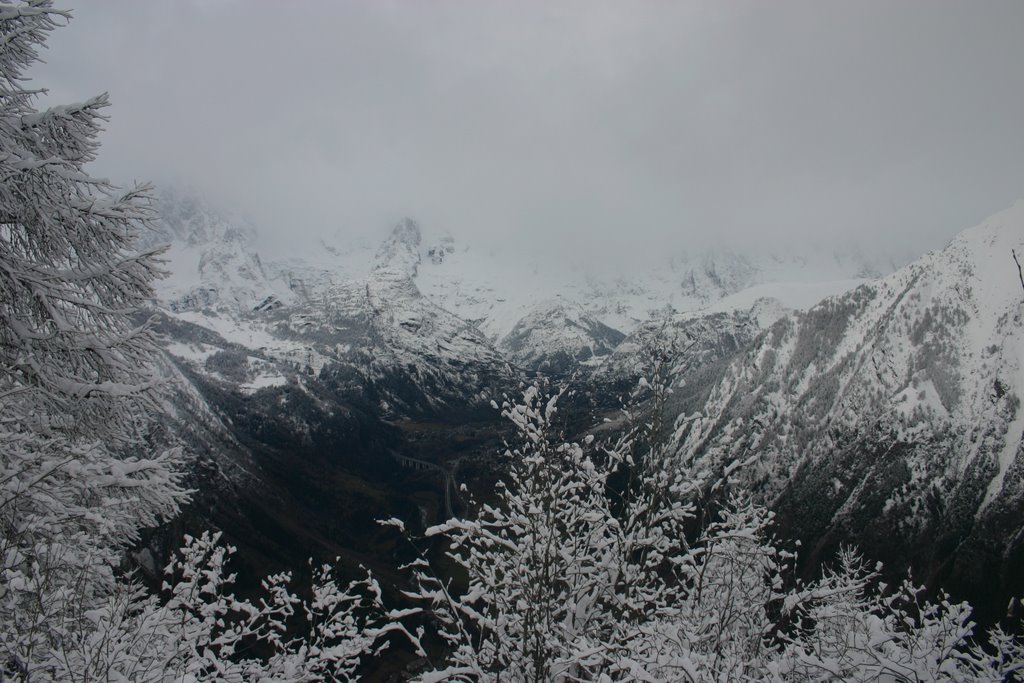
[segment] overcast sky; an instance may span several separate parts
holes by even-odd
[[[34,84],[50,88],[54,104],[109,90],[114,106],[96,172],[118,181],[180,179],[253,217],[271,245],[291,249],[308,235],[378,231],[405,214],[460,237],[561,247],[582,239],[649,249],[694,242],[794,239],[925,251],[1024,195],[1024,2],[909,0],[830,2],[626,2],[456,1],[62,0],[75,13],[71,24],[54,33]]]

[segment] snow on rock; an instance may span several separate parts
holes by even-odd
[[[358,258],[351,252],[331,250],[314,263],[287,263],[266,269],[279,275],[287,274],[303,293],[289,300],[275,299],[276,305],[226,306],[221,296],[196,306],[183,306],[181,296],[167,301],[167,314],[174,320],[195,328],[168,326],[183,336],[170,338],[169,351],[214,381],[234,383],[243,394],[284,385],[293,374],[317,378],[350,396],[377,395],[376,403],[394,410],[438,410],[449,402],[464,402],[465,396],[489,395],[512,376],[504,358],[488,338],[473,325],[422,296],[414,280],[421,260],[423,239],[417,224],[405,219],[395,227],[364,268],[353,267]],[[201,357],[194,330],[210,330],[225,346],[223,355],[216,353]],[[202,211],[203,220],[196,219],[196,239],[180,238],[176,245],[204,244],[211,232],[208,212]],[[240,367],[236,357],[244,351],[269,363],[266,367]],[[220,283],[210,285],[219,294],[234,281],[222,268]],[[451,254],[451,242],[444,240],[431,242],[434,253]],[[189,221],[181,220],[174,231],[180,237]],[[331,261],[346,262],[346,268],[332,268]]]
[[[174,189],[165,189],[157,197],[158,220],[153,233],[147,236],[143,246],[170,245],[165,255],[169,277],[157,283],[157,294],[169,309],[183,311],[209,309],[238,311],[267,310],[295,301],[297,295],[288,280],[272,279],[252,245],[254,234],[252,227],[242,218],[221,213],[204,200]]]
[[[698,315],[749,310],[758,299],[776,299],[780,309],[806,309],[829,295],[845,292],[865,282],[867,275],[887,269],[857,254],[797,253],[776,254],[725,249],[681,252],[656,258],[633,272],[599,268],[586,264],[531,262],[513,259],[495,251],[475,249],[446,236],[440,240],[427,238],[424,242],[437,245],[421,252],[415,268],[405,267],[424,296],[473,324],[517,362],[537,369],[553,360],[574,358],[591,363],[604,356],[611,336],[627,335],[648,321],[678,314]],[[389,246],[381,252],[408,254],[410,250]],[[405,246],[414,240],[404,239],[398,243]],[[413,259],[403,255],[403,264]]]
[[[774,255],[757,250],[690,250],[658,257],[634,272],[595,267],[585,262],[565,263],[517,258],[457,241],[450,233],[425,230],[411,218],[402,219],[378,244],[344,239],[324,240],[307,257],[267,261],[256,253],[250,227],[243,219],[216,211],[208,202],[177,190],[167,190],[160,197],[161,220],[152,243],[169,243],[169,278],[159,285],[158,295],[170,311],[242,316],[254,312],[265,317],[274,310],[309,317],[307,302],[319,301],[330,292],[344,291],[350,282],[392,282],[384,290],[415,288],[416,295],[460,318],[508,356],[511,362],[530,369],[568,368],[569,364],[599,364],[621,338],[648,321],[679,313],[708,314],[750,309],[756,299],[775,298],[783,308],[806,308],[829,294],[845,291],[863,281],[853,279],[873,269],[857,254]],[[403,329],[416,328],[423,320],[414,315],[397,323]]]
[[[711,476],[755,454],[757,462],[733,475],[794,518],[794,525],[810,535],[832,533],[851,525],[866,525],[882,539],[902,534],[910,541],[936,535],[964,544],[988,524],[1005,524],[1008,511],[1017,510],[1017,520],[1004,530],[1008,539],[1024,531],[1019,513],[1024,507],[1024,415],[1020,405],[1024,390],[1024,296],[1011,251],[1024,252],[1024,201],[959,235],[944,249],[930,253],[889,276],[777,320],[717,381],[704,408],[679,417],[676,436],[680,459]],[[826,496],[822,480],[842,483]]]
[[[453,362],[465,367],[480,361],[488,373],[507,362],[525,369],[561,372],[602,363],[624,337],[649,321],[678,315],[694,317],[760,308],[755,319],[764,327],[790,308],[805,308],[828,294],[844,291],[862,282],[851,278],[866,271],[864,258],[823,256],[824,263],[806,257],[731,250],[685,251],[653,261],[638,272],[601,271],[583,263],[559,264],[518,259],[459,242],[448,233],[425,230],[412,219],[402,219],[378,244],[327,240],[309,257],[266,262],[254,251],[249,228],[243,220],[217,212],[205,201],[171,190],[162,194],[158,241],[169,242],[170,277],[158,292],[166,308],[180,319],[215,331],[227,340],[307,372],[320,373],[325,366],[341,363],[359,367],[359,375],[380,378],[387,361],[399,367],[429,367],[430,382],[444,384],[436,374]]]
[[[541,265],[505,260],[499,254],[455,246],[445,260],[420,264],[415,280],[425,296],[475,324],[496,343],[506,339],[515,327],[542,320],[554,297],[568,310],[576,310],[607,327],[628,335],[646,321],[675,313],[712,313],[749,309],[757,298],[777,298],[785,308],[806,308],[832,294],[844,292],[866,281],[861,275],[869,268],[861,261],[827,260],[822,264],[803,258],[783,258],[764,254],[744,255],[723,249],[715,252],[684,252],[662,261],[654,258],[648,266],[631,273],[593,271],[583,267]]]
[[[500,347],[508,352],[509,357],[523,366],[550,371],[567,371],[582,363],[599,359],[609,355],[624,337],[622,333],[606,325],[584,311],[581,307],[557,298],[537,304],[529,313],[516,323],[511,332],[500,341]]]
[[[421,260],[420,248],[422,240],[421,232],[418,224],[411,219],[406,218],[396,225],[390,235],[381,245],[376,254],[376,270],[389,271],[411,278],[415,277]]]

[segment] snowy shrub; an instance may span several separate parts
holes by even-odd
[[[481,507],[475,519],[454,519],[425,531],[426,538],[443,539],[449,557],[467,577],[460,588],[433,569],[425,552],[409,565],[415,586],[406,594],[421,606],[402,615],[428,616],[445,644],[415,681],[923,681],[1005,681],[1024,667],[1024,643],[998,629],[976,636],[968,605],[925,601],[909,583],[892,592],[851,552],[842,553],[838,567],[805,586],[791,576],[795,555],[782,549],[771,534],[773,514],[739,495],[721,508],[689,544],[685,529],[697,522],[690,501],[697,489],[672,471],[658,444],[657,411],[635,414],[632,428],[614,449],[588,451],[579,443],[565,442],[555,428],[556,399],[531,386],[520,404],[505,403],[501,411],[520,431],[506,484],[498,489],[498,503]],[[656,403],[659,383],[646,382]],[[422,629],[413,641],[422,644]]]
[[[149,596],[141,589],[125,582],[90,611],[89,617],[96,627],[80,633],[84,641],[69,649],[48,678],[61,681],[128,680],[136,682],[208,681],[357,681],[356,671],[363,657],[380,652],[387,644],[381,640],[390,632],[403,630],[396,617],[384,614],[380,588],[371,576],[340,588],[329,565],[313,566],[313,587],[305,600],[289,591],[289,574],[275,574],[263,580],[263,596],[256,603],[236,598],[230,591],[235,577],[225,570],[233,548],[221,544],[219,534],[204,534],[198,538],[188,537],[179,557],[168,566],[162,596]]]

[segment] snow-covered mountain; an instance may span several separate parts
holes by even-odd
[[[405,415],[434,411],[455,405],[487,405],[491,394],[504,389],[513,376],[504,358],[477,328],[428,300],[418,290],[414,281],[420,257],[418,227],[409,220],[398,225],[372,258],[370,271],[359,278],[308,268],[301,286],[278,290],[246,239],[226,239],[235,229],[188,203],[164,217],[165,235],[176,235],[171,250],[171,266],[190,267],[192,262],[179,256],[183,253],[200,254],[198,271],[186,270],[160,292],[167,313],[177,324],[165,324],[169,352],[194,371],[243,393],[293,385],[309,391],[311,383],[326,384],[330,390],[347,399],[373,402],[385,416],[396,410]],[[225,264],[250,264],[252,268],[202,268],[215,257]],[[197,276],[205,285],[184,289],[179,285]],[[197,292],[212,292],[208,299],[199,299]],[[213,284],[213,272],[225,275]]]
[[[450,234],[425,232],[414,220],[402,220],[380,243],[322,243],[306,257],[271,261],[258,255],[252,230],[242,218],[216,211],[209,203],[177,190],[162,192],[158,203],[162,218],[150,243],[169,242],[168,269],[172,276],[160,285],[158,294],[168,310],[202,316],[215,312],[231,321],[263,309],[283,308],[300,316],[308,315],[311,302],[342,298],[359,282],[373,282],[390,293],[400,281],[405,294],[418,296],[453,315],[481,334],[512,364],[530,369],[565,370],[580,363],[599,364],[622,338],[647,321],[679,313],[698,314],[749,309],[758,298],[776,298],[785,307],[806,308],[827,295],[848,290],[882,267],[859,255],[828,252],[798,254],[727,250],[683,251],[631,273],[599,272],[583,265],[523,260],[458,242]],[[212,324],[223,332],[230,324],[221,319]]]
[[[752,250],[748,253],[726,249],[680,252],[627,273],[588,268],[586,264],[556,264],[510,260],[488,250],[477,250],[450,240],[443,243],[446,256],[439,260],[423,260],[415,279],[419,289],[429,298],[474,324],[514,361],[528,367],[563,366],[565,357],[588,361],[605,357],[614,347],[613,337],[630,334],[648,321],[678,314],[699,314],[749,309],[760,298],[777,298],[786,308],[806,308],[829,295],[850,290],[875,274],[891,270],[893,266],[871,264],[867,258],[830,252],[802,254],[773,254]],[[427,247],[436,254],[438,247]]]
[[[551,372],[567,372],[584,363],[606,358],[617,346],[624,337],[623,333],[605,324],[594,316],[587,313],[580,307],[556,298],[539,303],[523,317],[501,341],[501,346],[518,364]]]
[[[173,189],[163,189],[156,199],[157,219],[152,233],[147,234],[142,246],[170,245],[165,255],[168,277],[158,284],[158,293],[165,306],[176,311],[200,310],[247,311],[262,307],[274,307],[295,301],[298,297],[294,285],[285,277],[269,275],[253,245],[254,230],[243,218],[224,214],[199,197]]]
[[[510,392],[531,372],[576,373],[595,412],[611,413],[643,372],[644,351],[658,335],[673,337],[678,357],[671,408],[680,414],[673,439],[682,462],[714,477],[728,472],[731,484],[750,487],[776,508],[783,531],[811,542],[803,554],[812,565],[844,541],[855,541],[874,557],[912,564],[937,581],[947,575],[967,586],[980,567],[998,577],[1001,591],[1023,589],[1012,577],[1024,575],[1024,463],[1020,398],[1024,393],[1023,292],[1011,251],[1024,252],[1024,204],[1018,204],[919,260],[878,280],[872,275],[890,270],[854,253],[684,251],[635,273],[596,273],[566,263],[559,267],[502,256],[403,220],[379,241],[333,245],[325,242],[309,258],[261,259],[248,229],[196,199],[165,194],[158,240],[169,241],[171,278],[162,285],[163,332],[180,371],[207,401],[210,414],[229,404],[222,429],[250,438],[306,443],[312,452],[331,448],[341,429],[372,433],[386,426],[483,414],[491,398]],[[897,554],[891,549],[894,537],[907,541]]]
[[[772,503],[798,535],[817,542],[810,555],[829,550],[837,541],[855,539],[877,557],[899,540],[915,565],[925,571],[950,573],[959,581],[982,566],[991,580],[1020,586],[1024,571],[1024,417],[1024,293],[1012,252],[1024,253],[1024,201],[959,235],[944,249],[929,254],[889,276],[780,319],[722,373],[702,408],[679,417],[676,436],[680,458],[709,475],[721,474],[746,461],[731,477]]]

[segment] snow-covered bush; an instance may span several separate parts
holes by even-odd
[[[498,503],[481,506],[475,519],[454,519],[426,530],[426,538],[442,539],[465,584],[457,587],[433,569],[425,552],[410,564],[415,587],[407,594],[422,606],[403,614],[427,615],[445,644],[418,681],[835,681],[1008,680],[1024,666],[1024,643],[996,629],[976,639],[968,605],[925,601],[909,583],[891,592],[851,553],[842,554],[838,567],[806,586],[792,577],[794,554],[783,549],[771,535],[772,513],[737,494],[687,541],[686,528],[697,521],[689,501],[698,490],[665,470],[669,465],[652,433],[659,420],[647,409],[613,448],[599,449],[563,440],[555,427],[557,398],[530,386],[519,404],[505,403],[501,410],[520,430],[506,483],[498,489]],[[657,381],[645,385],[657,401]]]
[[[633,434],[618,443],[619,450],[605,449],[588,455],[580,443],[566,442],[556,428],[558,394],[549,397],[534,385],[525,390],[522,403],[505,402],[501,412],[516,425],[521,440],[508,451],[512,459],[507,482],[498,488],[498,504],[482,506],[475,520],[454,519],[426,530],[426,537],[445,537],[449,556],[469,578],[465,591],[458,591],[432,571],[424,555],[412,564],[416,588],[408,595],[424,604],[447,644],[448,656],[420,680],[481,680],[540,681],[585,680],[624,671],[653,619],[675,609],[683,576],[690,571],[683,527],[692,517],[692,508],[682,500],[690,489],[661,469],[651,448],[641,456]]]
[[[826,568],[820,580],[787,593],[783,611],[793,622],[793,628],[782,636],[783,646],[771,664],[773,673],[784,680],[805,681],[1008,681],[1024,668],[1024,642],[1005,633],[998,626],[975,641],[975,625],[970,621],[971,609],[967,603],[953,603],[942,593],[936,602],[921,599],[922,590],[908,581],[889,591],[878,575],[879,566],[872,570],[853,550],[842,551],[835,569]]]
[[[340,588],[330,565],[314,567],[311,595],[302,599],[289,590],[290,575],[275,574],[263,580],[263,597],[255,602],[237,598],[230,591],[235,577],[225,567],[234,549],[221,543],[219,534],[206,534],[198,538],[188,537],[179,557],[168,566],[162,596],[149,596],[141,589],[125,582],[90,611],[89,617],[96,627],[78,632],[84,641],[67,650],[67,657],[50,678],[63,681],[128,680],[135,682],[210,681],[357,681],[356,671],[362,659],[387,647],[382,638],[392,631],[404,630],[395,616],[385,615],[378,585],[371,575]]]
[[[594,465],[578,444],[552,442],[550,432],[555,413],[555,399],[546,399],[537,388],[529,388],[522,405],[506,405],[505,413],[518,427],[524,444],[512,450],[515,458],[507,484],[498,489],[499,505],[482,507],[476,520],[455,519],[427,530],[427,537],[444,535],[450,543],[450,555],[468,574],[468,590],[457,594],[448,583],[431,572],[422,558],[412,564],[417,588],[411,596],[425,602],[451,652],[449,658],[437,671],[422,678],[433,681],[440,676],[453,680],[559,680],[575,674],[595,653],[579,650],[588,636],[609,630],[597,605],[606,595],[615,530],[610,527],[604,492],[607,473]]]

